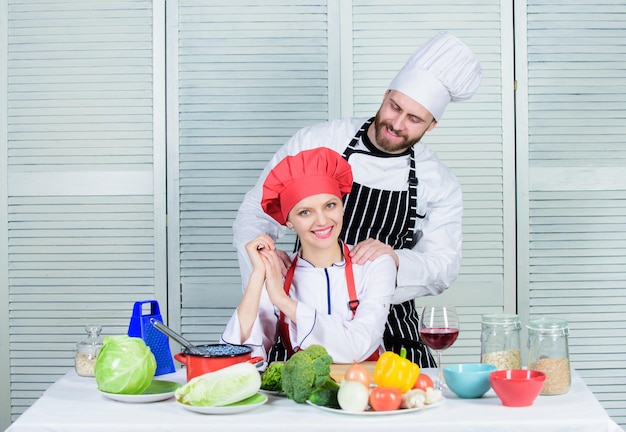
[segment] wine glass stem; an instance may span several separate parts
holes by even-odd
[[[438,375],[438,379],[436,384],[436,389],[437,389],[443,392],[444,382],[442,367],[441,356],[441,350],[437,350],[437,355]]]

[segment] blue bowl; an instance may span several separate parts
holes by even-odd
[[[460,398],[480,398],[491,388],[490,377],[490,373],[498,369],[494,365],[483,363],[466,363],[449,365],[443,367],[443,373],[445,382],[450,389]]]

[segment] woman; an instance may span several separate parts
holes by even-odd
[[[283,344],[288,354],[314,344],[323,345],[336,363],[348,363],[376,358],[383,349],[382,340],[396,279],[396,264],[389,254],[360,265],[351,263],[348,246],[338,238],[343,225],[343,197],[351,190],[353,178],[349,164],[336,152],[327,148],[317,148],[286,157],[269,173],[263,185],[262,209],[279,223],[295,231],[300,241],[300,249],[292,258],[291,266],[283,281],[279,259],[274,241],[270,236],[262,233],[246,244],[246,251],[251,261],[253,269],[240,304],[228,323],[222,337],[222,342],[252,346],[254,355],[262,355],[267,358],[271,348],[278,342]]]

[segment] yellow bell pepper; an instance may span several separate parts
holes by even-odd
[[[402,348],[399,355],[393,352],[389,351],[382,354],[377,361],[374,371],[374,380],[378,387],[390,387],[399,389],[401,393],[404,393],[412,388],[418,378],[420,370],[419,366],[406,358],[406,349]]]

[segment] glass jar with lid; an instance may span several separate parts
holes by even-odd
[[[83,341],[79,342],[76,346],[75,367],[77,374],[81,376],[92,377],[94,376],[94,369],[97,355],[102,345],[100,334],[102,330],[102,326],[95,324],[89,324],[84,327],[88,337]]]
[[[559,319],[545,318],[528,321],[528,369],[539,370],[547,375],[541,395],[556,395],[568,392],[571,385],[571,379],[568,340],[569,330],[567,321]]]
[[[482,316],[481,347],[481,362],[495,365],[499,369],[521,369],[520,335],[521,325],[518,315],[512,314],[502,314],[486,314]]]

